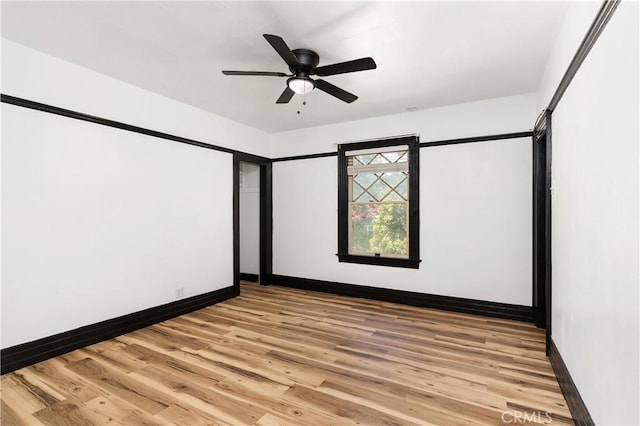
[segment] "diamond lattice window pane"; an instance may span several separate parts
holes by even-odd
[[[388,164],[389,162],[389,160],[381,154],[376,154],[375,156],[370,163],[371,164]]]
[[[362,154],[364,155],[360,155],[354,156],[352,157],[360,163],[365,165],[370,163],[371,161],[375,156],[375,154]]]
[[[390,192],[384,199],[384,201],[387,202],[397,201],[401,202],[408,201],[396,192]]]
[[[366,189],[367,188],[377,179],[376,175],[372,173],[361,173],[363,174],[358,174],[354,176],[354,181],[361,186]]]
[[[364,193],[364,189],[357,183],[355,182],[353,183],[352,192],[352,200],[355,201]]]
[[[354,202],[361,203],[365,203],[372,202],[376,201],[374,197],[370,194],[368,192],[364,191],[358,198],[354,199]]]
[[[387,172],[382,175],[382,179],[392,187],[395,187],[407,177],[406,173],[402,172]]]
[[[406,199],[408,198],[408,180],[406,180],[400,184],[396,189],[396,191]]]
[[[378,180],[371,185],[368,189],[368,192],[374,196],[377,201],[382,201],[389,192],[391,192],[391,188],[385,183],[381,180]]]

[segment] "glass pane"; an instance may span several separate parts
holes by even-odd
[[[389,163],[406,162],[407,162],[407,160],[406,151],[397,151],[393,152],[389,152],[381,154]]]
[[[375,154],[366,154],[362,155],[358,155],[353,157],[358,162],[361,164],[365,165],[370,163],[371,161],[375,156]]]
[[[371,164],[388,164],[390,161],[385,157],[381,154],[376,154],[372,161],[371,160]]]
[[[406,203],[395,203],[391,204],[378,204],[352,205],[350,220],[351,232],[350,253],[359,253],[404,256],[408,256],[408,238],[407,207]]]
[[[377,201],[382,201],[385,197],[391,190],[391,188],[381,180],[378,180],[372,184],[368,189],[369,193],[374,196]]]
[[[364,173],[360,174],[354,175],[354,180],[366,190],[377,178],[376,174],[370,173]]]
[[[359,184],[355,183],[353,183],[352,196],[352,201],[354,201],[363,194],[364,190]]]
[[[372,195],[365,191],[362,195],[361,195],[355,200],[353,201],[360,203],[365,203],[374,202],[376,201]]]
[[[377,204],[353,204],[351,210],[351,243],[350,252],[369,252],[369,242],[372,236],[373,227],[372,223],[377,214]]]
[[[392,192],[386,196],[383,201],[385,202],[400,201],[408,201],[396,192]]]
[[[372,236],[370,240],[370,249],[374,253],[404,255],[408,255],[408,235],[407,212],[407,205],[404,203],[396,204],[382,204],[378,206],[376,218],[372,221]]]
[[[386,182],[392,187],[394,187],[399,184],[402,180],[406,179],[407,176],[405,172],[387,172],[382,175],[382,179]]]
[[[409,199],[408,198],[408,180],[406,180],[396,187],[396,192],[397,192],[405,198]]]

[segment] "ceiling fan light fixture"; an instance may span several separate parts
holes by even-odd
[[[297,76],[291,78],[287,80],[287,84],[290,89],[294,92],[298,94],[306,94],[312,91],[315,87],[315,83],[311,78],[302,76]]]

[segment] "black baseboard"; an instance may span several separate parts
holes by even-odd
[[[257,282],[255,283],[259,282],[259,278],[258,274],[244,273],[240,272],[239,275],[240,281]]]
[[[428,294],[398,290],[317,280],[278,275],[273,275],[272,284],[281,286],[349,296],[392,302],[414,306],[432,308],[444,310],[528,322],[533,322],[533,311],[531,307],[518,305]]]
[[[1,365],[1,374],[5,374],[35,363],[90,345],[145,327],[230,299],[234,296],[233,286],[187,298],[86,326],[30,342],[6,348],[0,351]]]
[[[573,380],[565,363],[552,339],[550,341],[549,359],[557,379],[559,385],[571,413],[573,419],[576,425],[585,426],[591,426],[595,424]]]

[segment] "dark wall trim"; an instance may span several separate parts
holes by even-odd
[[[35,363],[93,344],[142,328],[221,302],[234,296],[232,286],[136,312],[47,337],[30,342],[6,348],[0,351],[1,365],[1,373],[5,374]]]
[[[442,140],[427,142],[422,142],[418,145],[422,148],[437,146],[449,145],[490,141],[530,137],[532,136],[532,131],[522,131],[524,132],[519,132],[500,134],[483,136],[477,137],[473,137],[454,139]]]
[[[548,356],[561,390],[566,401],[574,421],[576,425],[585,426],[591,426],[595,424],[583,400],[555,343],[551,339],[550,350]]]
[[[252,282],[256,282],[256,284],[259,280],[259,274],[245,273],[240,272],[239,275],[239,279],[242,281]]]
[[[70,118],[115,128],[158,138],[214,150],[229,153],[233,153],[238,151],[227,148],[161,132],[120,122],[53,106],[8,95],[0,94],[0,102],[22,107],[45,112]]]
[[[568,68],[562,78],[547,108],[549,111],[553,112],[573,79],[584,60],[587,56],[614,13],[620,1],[621,0],[605,0],[577,50]]]
[[[347,253],[337,253],[336,256],[338,256],[340,262],[362,264],[384,266],[418,269],[421,262],[420,258],[416,260],[403,258],[367,256],[361,255],[354,255]]]
[[[165,133],[104,118],[74,111],[5,94],[0,94],[0,102],[71,118],[107,126],[172,141],[228,153],[238,153],[272,162],[277,162],[310,159],[337,156],[339,152],[331,152],[284,157],[268,159],[228,148]],[[528,137],[532,135],[531,131],[520,132],[474,137],[423,142],[419,144],[420,148],[435,146],[477,142],[515,138]]]
[[[545,264],[544,273],[545,280],[544,284],[545,310],[546,344],[546,352],[549,356],[551,344],[552,322],[552,224],[552,126],[552,112],[549,110],[545,111],[546,117],[545,147],[546,155],[545,161],[544,178],[545,182],[544,213],[546,218],[544,230],[545,238]]]
[[[414,306],[432,308],[444,310],[526,322],[533,322],[533,312],[531,307],[525,306],[445,296],[366,286],[278,275],[273,275],[273,284],[281,286],[341,295],[378,300]]]
[[[538,119],[534,127],[533,146],[533,194],[532,259],[532,274],[533,290],[532,299],[536,326],[546,329],[546,348],[548,356],[551,325],[551,200],[551,112],[545,109]]]
[[[428,142],[423,142],[419,144],[419,148],[424,148],[436,146],[470,143],[478,142],[520,138],[533,136],[531,131],[524,131],[522,132],[518,132],[485,136],[464,138],[454,139],[440,140]],[[301,160],[337,156],[339,152],[329,152],[325,153],[311,154],[304,155],[281,157],[272,159],[272,162],[277,162]]]
[[[328,152],[326,153],[322,153],[302,155],[295,156],[281,157],[273,159],[272,160],[273,162],[277,162],[297,160],[310,159],[328,157],[332,157],[337,156],[338,152]]]

